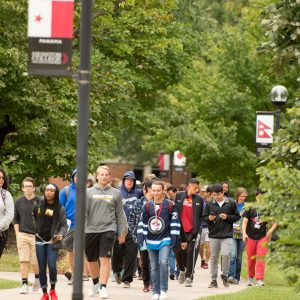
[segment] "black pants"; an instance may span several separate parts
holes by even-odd
[[[125,240],[125,244],[119,245],[118,239],[115,240],[113,251],[112,262],[112,269],[114,273],[121,273],[124,268],[124,270],[122,278],[122,282],[129,282],[129,283],[133,281],[133,277],[135,270],[135,266],[137,255],[137,245],[133,240],[130,234],[128,234]]]
[[[195,248],[196,235],[194,235],[191,233],[185,233],[187,242],[187,249],[183,250],[180,243],[174,248],[174,252],[179,269],[182,271],[186,270],[185,278],[189,278],[193,279],[193,275],[194,267],[196,263],[198,255],[199,249],[199,245]]]
[[[148,250],[142,250],[144,251],[140,251],[141,262],[142,272],[144,286],[149,286],[150,284],[150,263]]]
[[[6,231],[0,231],[0,259],[2,255],[8,239],[8,230],[4,230]]]

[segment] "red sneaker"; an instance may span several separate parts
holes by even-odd
[[[43,295],[41,299],[39,300],[49,300],[49,297],[47,293],[43,293]]]
[[[49,292],[51,299],[52,300],[58,300],[58,298],[56,294],[55,290],[50,290],[50,294]]]
[[[143,291],[144,292],[150,292],[150,286],[144,286]]]

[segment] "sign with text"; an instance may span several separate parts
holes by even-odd
[[[272,144],[273,140],[274,124],[274,114],[271,112],[257,112],[256,115],[256,142],[257,144],[266,145]]]
[[[28,71],[29,75],[52,76],[72,76],[71,67],[73,28],[74,0],[29,0],[28,19],[29,54]]]

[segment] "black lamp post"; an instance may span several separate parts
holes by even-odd
[[[270,99],[272,103],[276,106],[275,118],[276,120],[275,127],[275,131],[278,131],[280,127],[280,119],[281,107],[287,102],[288,98],[288,93],[287,89],[283,86],[281,85],[277,85],[272,88],[270,94]]]

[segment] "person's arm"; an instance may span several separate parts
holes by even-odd
[[[125,242],[125,239],[128,232],[128,226],[126,217],[125,213],[123,209],[123,205],[122,201],[121,194],[119,191],[117,195],[116,194],[115,209],[116,221],[117,225],[117,229],[119,244],[121,244]]]
[[[6,196],[4,201],[5,209],[5,213],[1,220],[0,221],[0,231],[4,231],[4,230],[8,229],[8,228],[10,224],[13,220],[14,216],[14,202],[10,192],[6,191]]]
[[[273,223],[270,229],[267,231],[266,236],[268,240],[271,240],[272,234],[276,229],[277,229],[278,225],[277,223]]]
[[[244,216],[242,224],[242,238],[244,242],[246,242],[248,238],[248,234],[247,236],[246,232],[248,222],[248,218],[247,218]]]
[[[14,221],[13,219],[15,234],[17,238],[19,231],[19,229],[20,217],[18,209],[17,202],[14,205]]]

